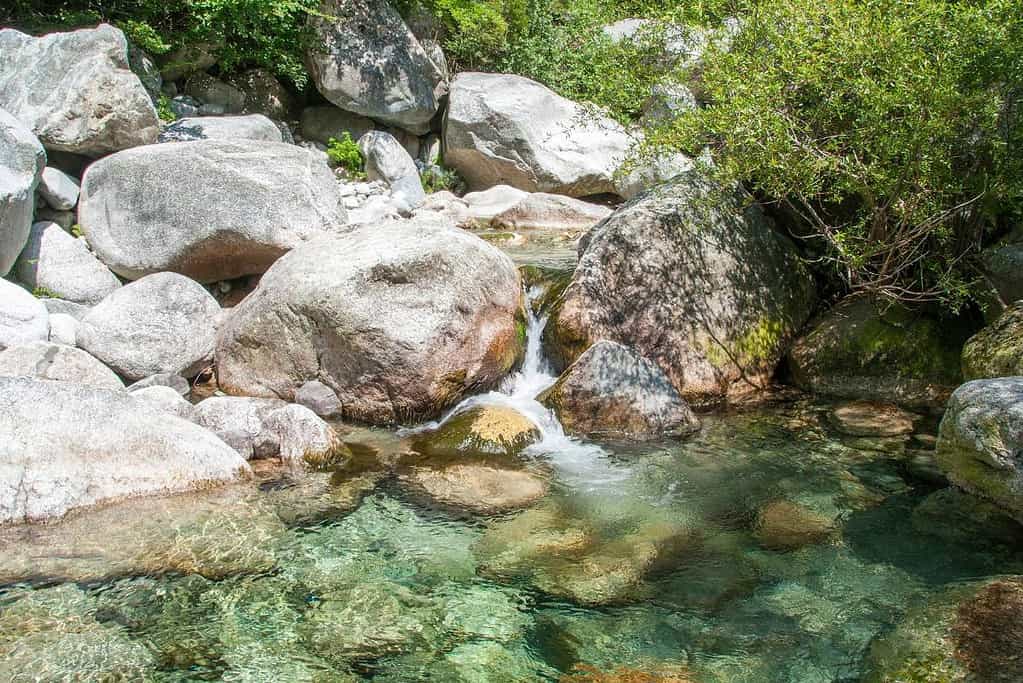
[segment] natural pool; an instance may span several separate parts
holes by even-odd
[[[487,465],[543,477],[548,493],[525,510],[477,515],[408,484],[410,468],[445,466],[408,453],[415,433],[350,428],[346,437],[356,457],[334,472],[290,474],[266,470],[253,483],[199,495],[137,501],[76,516],[60,524],[0,531],[0,680],[305,681],[859,681],[869,672],[872,642],[890,633],[905,613],[961,584],[989,576],[1023,573],[1020,528],[937,484],[924,439],[899,441],[841,437],[827,426],[828,405],[799,398],[703,417],[703,431],[687,441],[637,445],[589,444],[568,438],[531,397],[553,379],[543,366],[538,343],[541,321],[533,320],[526,366],[496,393],[469,402],[511,405],[543,424],[544,438],[519,461]]]

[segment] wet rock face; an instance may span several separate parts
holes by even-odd
[[[554,359],[564,368],[600,339],[618,342],[660,366],[680,394],[688,401],[710,401],[764,386],[768,382],[788,343],[809,316],[814,297],[812,282],[790,241],[775,232],[757,207],[745,205],[743,198],[692,172],[625,205],[589,233],[580,243],[580,261],[544,333]]]
[[[0,30],[0,52],[6,57],[0,67],[0,105],[31,128],[47,149],[71,152],[91,156],[99,156],[131,147],[153,143],[160,131],[159,120],[149,95],[140,80],[129,68],[126,39],[120,30],[102,23],[96,28],[63,33],[50,33],[37,39],[13,29]]]
[[[936,457],[939,465],[953,483],[970,492],[993,501],[1023,523],[1023,377],[973,380],[962,385],[953,393],[940,426]]]
[[[986,378],[1017,376],[1023,375],[1023,301],[1019,301],[1005,310],[992,324],[969,339],[963,348],[962,355],[962,365],[964,378],[968,380]]]
[[[174,271],[201,282],[215,282],[263,272],[283,254],[317,236],[341,230],[347,220],[335,180],[322,155],[293,145],[251,140],[201,140],[148,146],[111,155],[91,165],[84,175],[78,215],[91,249],[104,264],[124,278],[135,279],[154,272]]]
[[[307,62],[314,84],[327,100],[342,109],[420,134],[426,133],[447,86],[442,73],[397,13],[386,0],[324,0],[317,15],[310,21],[317,37],[307,52]]]
[[[424,455],[449,456],[461,454],[481,454],[513,456],[540,439],[541,433],[536,424],[513,408],[494,405],[487,405],[470,409],[451,417],[436,429],[419,434],[413,438],[413,447]]]
[[[211,433],[195,425],[140,403],[122,390],[98,389],[77,384],[0,376],[0,523],[56,519],[70,510],[140,496],[207,488],[246,477],[251,471],[238,454]]]
[[[266,273],[257,289],[229,313],[219,332],[216,358],[220,385],[227,393],[292,399],[298,387],[315,378],[335,391],[346,418],[380,424],[434,417],[468,392],[496,384],[522,355],[522,292],[518,273],[509,258],[477,238],[448,225],[411,221],[385,226],[367,226],[340,237],[322,240],[290,252]]]
[[[823,395],[894,403],[915,408],[941,408],[952,391],[960,382],[959,350],[969,334],[955,321],[940,321],[895,305],[890,307],[866,297],[845,299],[810,325],[809,331],[794,344],[789,354],[789,365],[794,382],[801,388]]]
[[[558,382],[540,397],[541,402],[554,410],[565,429],[570,433],[594,436],[633,438],[639,440],[688,435],[699,429],[699,420],[672,385],[667,376],[657,365],[641,357],[626,347],[611,341],[601,341],[591,347],[559,378]]]
[[[452,82],[448,109],[445,120],[444,161],[464,177],[472,190],[483,190],[503,183],[528,192],[548,192],[576,197],[615,192],[614,174],[629,150],[630,138],[618,123],[588,111],[581,105],[561,97],[544,86],[529,79],[513,75],[462,72]]]

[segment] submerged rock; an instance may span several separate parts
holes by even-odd
[[[936,455],[938,463],[953,483],[967,491],[993,501],[1023,523],[1023,381],[1023,377],[975,380],[962,385],[953,393],[940,426]]]
[[[116,290],[91,309],[81,322],[78,332],[78,342],[81,347],[105,363],[129,381],[136,381],[160,373],[173,373],[187,378],[193,376],[212,361],[216,323],[221,310],[215,299],[198,283],[176,273],[157,273],[143,278]]]
[[[1013,545],[1023,542],[1023,526],[1004,511],[986,500],[953,488],[945,488],[928,495],[912,512],[912,525],[917,532],[943,538],[951,542],[968,545],[993,541]]]
[[[554,410],[567,432],[595,436],[623,437],[642,440],[691,434],[699,429],[700,422],[659,367],[620,344],[604,340],[596,343],[580,356],[539,400]]]
[[[0,377],[0,484],[0,523],[38,521],[60,517],[70,510],[140,496],[208,488],[247,476],[250,470],[238,454],[207,430],[147,406],[132,398],[128,392],[94,388],[72,383]]]
[[[839,405],[829,412],[829,420],[838,431],[849,436],[864,437],[891,437],[912,434],[918,416],[901,409],[898,406],[867,401],[857,401]]]
[[[41,179],[46,162],[46,154],[40,142],[24,124],[0,106],[0,277],[7,275],[24,247],[32,224],[36,189]]]
[[[325,0],[310,21],[316,37],[307,51],[307,64],[315,87],[329,101],[342,109],[420,134],[426,133],[447,88],[443,75],[397,12],[386,0]]]
[[[1023,301],[1019,301],[1006,309],[993,323],[979,332],[968,340],[962,350],[962,363],[963,375],[966,380],[1015,376],[1023,376]]]
[[[159,271],[175,271],[202,282],[215,282],[263,272],[285,252],[318,236],[340,229],[347,221],[335,180],[323,156],[294,145],[261,141],[202,140],[149,146],[112,155],[93,163],[84,175],[78,216],[90,246],[102,262],[124,278],[135,279]]]
[[[310,380],[321,381],[337,393],[345,417],[378,424],[433,417],[470,391],[493,385],[513,367],[523,351],[521,286],[517,272],[508,257],[472,235],[448,226],[410,221],[382,227],[369,225],[337,238],[324,239],[293,251],[272,266],[253,293],[231,310],[218,335],[217,372],[221,387],[229,393],[292,399],[297,389]]]
[[[39,379],[65,382],[113,390],[124,390],[124,385],[115,373],[94,357],[82,350],[65,345],[50,342],[39,341],[9,347],[0,353],[0,375],[30,377]]]
[[[160,131],[159,119],[145,87],[129,67],[127,42],[121,30],[101,23],[97,28],[52,33],[36,38],[12,29],[0,30],[0,52],[6,57],[0,65],[0,105],[30,127],[47,149],[97,156],[154,142]]]
[[[562,367],[574,362],[590,346],[602,339],[618,342],[660,366],[680,394],[688,401],[710,401],[767,385],[789,341],[809,316],[814,297],[812,281],[791,243],[776,232],[757,206],[744,204],[748,200],[692,171],[624,206],[588,234],[580,245],[580,260],[571,281],[557,303],[544,335],[554,360]]]
[[[444,163],[457,170],[473,190],[483,190],[503,183],[530,192],[550,192],[574,197],[615,192],[614,174],[630,146],[629,136],[617,122],[560,96],[537,82],[516,75],[462,72],[452,80],[444,131]]]
[[[793,379],[799,387],[820,394],[846,398],[888,402],[914,407],[927,408],[941,407],[961,379],[959,353],[966,336],[960,325],[937,320],[895,304],[889,307],[868,297],[857,297],[844,300],[812,324],[809,331],[794,344],[789,354],[789,365]]]
[[[819,543],[827,539],[833,533],[834,521],[801,505],[785,500],[779,500],[767,504],[758,511],[754,534],[759,543],[765,548],[773,550],[792,550],[805,546]]]
[[[483,405],[465,411],[450,417],[436,429],[418,434],[413,439],[414,448],[425,455],[491,454],[513,456],[541,438],[540,430],[534,422],[514,408],[497,405]]]
[[[414,466],[401,478],[404,483],[422,491],[439,503],[465,509],[482,514],[493,514],[527,507],[547,495],[549,483],[545,477],[527,470],[511,468],[507,466],[470,462],[433,466]]]

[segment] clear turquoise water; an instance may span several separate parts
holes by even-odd
[[[914,474],[901,444],[872,445],[838,438],[825,425],[823,404],[797,403],[705,418],[703,432],[687,442],[612,449],[586,463],[533,462],[530,466],[552,479],[550,493],[529,510],[484,517],[439,504],[400,485],[402,441],[385,432],[353,432],[348,440],[364,444],[362,464],[345,471],[290,479],[270,474],[251,485],[199,496],[135,503],[85,515],[53,527],[4,532],[0,579],[0,680],[305,681],[546,681],[580,669],[657,672],[671,680],[726,681],[857,681],[867,670],[871,640],[890,631],[907,609],[965,580],[1023,571],[1023,546],[1013,526],[978,523],[932,496],[935,486]],[[804,515],[786,534],[772,533],[765,516],[772,505]]]

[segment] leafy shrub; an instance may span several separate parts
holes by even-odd
[[[364,159],[361,151],[349,132],[345,131],[341,139],[330,138],[327,151],[328,158],[335,167],[344,169],[349,176],[355,178],[365,178],[364,167]]]
[[[160,119],[165,122],[174,122],[178,117],[171,107],[171,100],[165,94],[161,94],[157,100],[156,107],[157,113]]]
[[[422,185],[426,193],[430,194],[442,191],[457,192],[465,185],[460,175],[455,170],[444,168],[439,166],[431,165],[422,170],[420,174]]]
[[[1023,194],[1023,121],[1018,114],[1023,86],[1023,14],[1014,0],[873,0],[765,0],[744,17],[744,26],[730,50],[710,49],[698,77],[698,88],[709,106],[685,114],[652,135],[649,143],[658,149],[713,150],[716,173],[725,181],[745,181],[795,219],[795,228],[849,290],[867,290],[905,301],[940,301],[956,309],[970,297],[969,255],[1010,215],[1018,215]]]

